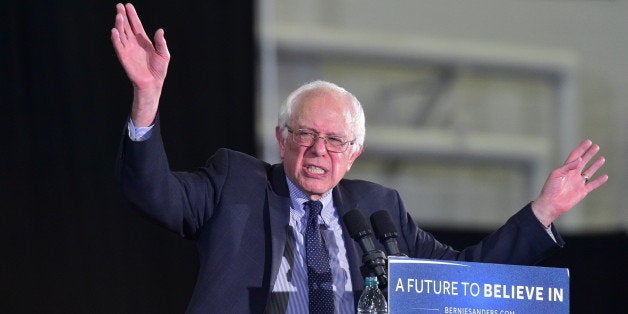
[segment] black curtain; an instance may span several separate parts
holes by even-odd
[[[122,199],[114,181],[113,163],[132,99],[132,88],[117,60],[110,41],[115,13],[115,1],[26,1],[17,0],[0,3],[0,62],[2,121],[2,217],[3,244],[0,313],[180,313],[184,311],[195,281],[197,263],[193,244],[145,221]],[[191,169],[201,166],[218,147],[228,147],[254,154],[253,118],[254,114],[254,73],[253,4],[249,1],[172,1],[155,0],[134,2],[150,38],[158,27],[163,27],[172,57],[161,103],[161,118],[166,146],[173,169]]]

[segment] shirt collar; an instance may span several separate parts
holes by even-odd
[[[293,213],[297,214],[299,218],[305,215],[305,211],[303,207],[303,203],[310,201],[309,197],[303,191],[290,181],[286,175],[286,180],[288,185],[291,201]],[[321,216],[328,227],[330,222],[334,216],[334,210],[332,193],[331,189],[323,195],[319,200],[322,204],[323,208],[321,212]]]

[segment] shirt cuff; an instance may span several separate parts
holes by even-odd
[[[146,140],[150,138],[152,132],[151,132],[154,125],[153,125],[146,127],[136,127],[133,123],[132,119],[130,118],[129,117],[128,126],[128,134],[130,139],[137,142]]]
[[[550,226],[547,227],[543,226],[543,227],[550,237],[555,243],[557,243],[556,239],[552,231],[552,227],[550,223]]]

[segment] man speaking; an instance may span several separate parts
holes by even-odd
[[[355,313],[355,303],[361,292],[363,280],[360,270],[363,251],[351,238],[342,218],[355,208],[367,216],[386,208],[397,231],[398,251],[411,257],[516,264],[535,264],[560,248],[564,243],[551,222],[580,202],[588,193],[607,182],[606,174],[590,180],[604,163],[603,156],[593,160],[600,148],[587,139],[570,153],[564,165],[551,172],[538,197],[515,214],[500,228],[477,244],[459,251],[439,242],[430,234],[418,228],[407,212],[396,191],[371,182],[342,179],[362,152],[365,133],[365,117],[360,103],[354,95],[333,83],[318,81],[301,86],[288,97],[280,112],[275,132],[282,163],[272,165],[242,153],[226,149],[219,149],[201,169],[191,172],[174,172],[170,170],[161,138],[158,110],[159,100],[166,76],[170,56],[162,29],[157,30],[152,41],[147,35],[133,6],[118,4],[111,38],[117,56],[133,86],[134,96],[115,171],[122,191],[135,208],[160,225],[196,242],[200,263],[197,281],[187,311],[191,313],[226,312],[235,313],[260,312],[283,313]]]

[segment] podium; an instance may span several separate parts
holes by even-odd
[[[410,313],[485,314],[562,313],[569,313],[569,270],[565,268],[555,268],[467,262],[416,259],[400,257],[388,257],[388,291],[389,313]]]

